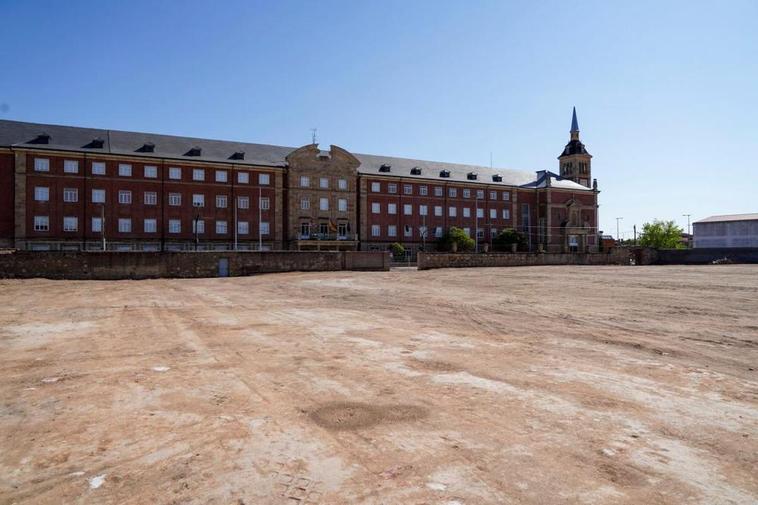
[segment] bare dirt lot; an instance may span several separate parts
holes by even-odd
[[[755,504],[758,494],[758,266],[693,267],[538,267],[458,270],[279,274],[245,278],[100,282],[31,280],[0,283],[0,503],[217,504],[590,504]]]

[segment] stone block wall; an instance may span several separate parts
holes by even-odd
[[[609,253],[593,253],[581,254],[559,253],[441,253],[419,253],[417,264],[419,270],[439,268],[496,267],[528,266],[545,265],[630,265],[630,253],[624,249],[615,249]]]

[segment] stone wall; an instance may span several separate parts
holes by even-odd
[[[540,265],[630,265],[630,251],[623,249],[615,249],[608,253],[593,253],[581,254],[559,253],[441,253],[419,253],[417,264],[419,270],[442,268],[491,267],[531,266]]]
[[[691,249],[663,249],[656,251],[656,258],[654,264],[671,265],[704,264],[710,264],[725,260],[732,263],[758,263],[758,248],[695,248]]]
[[[322,251],[318,252],[282,251],[192,252],[51,252],[14,251],[0,254],[0,278],[30,278],[39,277],[59,279],[125,279],[215,277],[221,276],[223,263],[228,263],[228,276],[242,276],[263,273],[298,271],[389,270],[389,254],[385,252]]]

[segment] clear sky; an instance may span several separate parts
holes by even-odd
[[[300,146],[310,142],[311,128],[316,127],[321,145],[336,144],[356,152],[488,165],[491,151],[495,167],[559,170],[556,158],[568,140],[572,105],[577,107],[582,138],[593,157],[593,175],[600,185],[600,228],[615,235],[617,216],[622,216],[621,233],[654,218],[674,219],[686,227],[685,212],[696,219],[715,214],[758,212],[758,2],[754,0],[714,2],[688,1],[407,1],[146,1],[36,2],[0,0],[0,118]]]

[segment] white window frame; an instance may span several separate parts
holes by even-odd
[[[92,203],[106,203],[106,190],[104,189],[92,189],[91,195],[91,199]]]
[[[341,179],[338,180],[338,189],[341,190],[347,190],[348,188],[348,184],[346,179],[341,178]]]
[[[169,219],[168,224],[168,233],[172,234],[176,234],[181,233],[181,220],[179,219]]]
[[[441,217],[443,214],[443,210],[442,206],[435,206],[434,209],[434,215],[437,217]]]
[[[467,188],[464,188],[462,192],[463,199],[464,198],[470,198],[471,194],[471,190]]]
[[[36,186],[34,190],[34,200],[37,201],[44,202],[49,201],[49,187],[40,186]]]
[[[339,200],[338,198],[338,211],[341,212],[347,212],[348,210],[348,203],[347,199],[340,198]]]
[[[457,196],[457,188],[453,187],[450,187],[448,190],[448,196],[452,198],[456,198]]]
[[[77,160],[64,160],[64,165],[63,169],[64,173],[77,174],[79,171],[79,161]]]
[[[372,202],[371,207],[373,215],[374,214],[380,214],[381,212],[381,204],[378,202]]]
[[[259,173],[258,176],[258,184],[261,185],[269,185],[270,183],[270,175],[267,173]]]
[[[451,206],[449,207],[448,208],[448,216],[451,217],[457,217],[457,207]]]
[[[260,236],[269,235],[270,231],[270,229],[269,222],[260,222]]]
[[[237,202],[238,206],[238,209],[249,209],[249,205],[250,199],[248,196],[238,196]]]
[[[380,192],[381,190],[381,183],[379,182],[372,182],[371,185],[371,192]]]
[[[476,217],[479,218],[484,218],[484,209],[482,208],[477,208],[476,211]]]
[[[168,205],[171,206],[181,206],[182,204],[182,194],[180,193],[169,193],[168,201]]]
[[[91,171],[92,175],[106,175],[107,171],[106,162],[94,161],[91,164]]]
[[[301,198],[300,206],[301,210],[309,210],[310,208],[310,199],[306,198],[302,199]]]
[[[203,194],[193,194],[192,197],[192,207],[195,207],[200,208],[205,206],[205,195]]]
[[[444,195],[444,188],[441,186],[435,186],[434,189],[434,196],[441,197]]]
[[[215,223],[215,233],[218,235],[223,235],[228,234],[228,224],[226,220],[216,220]]]
[[[237,175],[237,182],[240,184],[249,184],[249,173],[247,172],[238,172]]]
[[[154,218],[147,218],[143,220],[143,232],[146,233],[157,233],[157,220]]]
[[[63,201],[66,203],[78,203],[78,188],[63,188]]]
[[[397,184],[395,183],[388,183],[388,191],[386,192],[393,194],[397,193]]]
[[[397,235],[397,226],[395,225],[388,225],[387,233],[389,237],[396,237]]]
[[[143,172],[144,178],[149,178],[153,179],[158,177],[158,168],[157,166],[149,165],[145,165],[143,168]]]
[[[132,227],[131,218],[119,218],[118,221],[118,232],[121,233],[131,233],[132,229]]]
[[[34,172],[50,172],[50,160],[47,158],[34,158]]]
[[[228,204],[228,196],[224,194],[225,195],[216,195],[215,200],[216,209],[217,208],[227,208]]]
[[[405,225],[404,226],[404,237],[409,238],[413,237],[413,228],[411,225],[407,224]]]
[[[262,210],[269,210],[270,208],[270,198],[268,197],[261,197],[259,201],[259,209]]]
[[[413,215],[413,205],[411,204],[404,204],[403,207],[403,215],[409,215],[407,216]]]
[[[205,179],[205,170],[201,168],[193,168],[192,171],[192,180],[195,181],[204,181]]]
[[[192,222],[192,231],[193,235],[195,234],[200,235],[205,233],[205,221],[202,219],[194,219],[193,217]]]
[[[492,208],[491,210],[490,208],[490,219],[497,219],[497,209]]]
[[[228,172],[224,170],[215,170],[215,174],[214,176],[215,182],[225,183],[228,182]]]
[[[120,163],[118,166],[118,176],[121,177],[131,177],[132,175],[132,165],[130,164],[124,163]]]
[[[420,205],[419,208],[419,215],[423,216],[427,216],[428,214],[428,206],[426,205]]]
[[[241,235],[245,235],[249,234],[249,222],[247,221],[238,221],[237,224],[237,233]]]
[[[328,211],[329,209],[329,198],[324,197],[320,197],[322,198],[319,198],[319,210],[322,211]]]
[[[387,206],[388,214],[392,215],[396,215],[397,213],[397,204],[395,203],[388,203]]]
[[[78,232],[78,217],[74,216],[64,216],[63,221],[63,232]]]
[[[379,237],[381,234],[381,229],[380,225],[376,224],[375,224],[371,226],[371,236],[374,237]]]
[[[157,205],[158,201],[158,199],[157,192],[153,191],[145,191],[143,195],[143,204],[147,206],[152,206]]]
[[[413,186],[410,184],[404,184],[403,187],[403,194],[406,195],[412,195],[413,193]]]
[[[510,199],[510,194],[508,191],[504,191],[502,197],[503,201],[509,201]]]
[[[119,204],[130,205],[132,202],[132,192],[129,190],[119,190],[118,193],[118,202]]]
[[[502,210],[502,218],[506,220],[509,220],[510,218],[510,209],[506,209],[508,208]]]
[[[300,187],[306,187],[304,188],[310,187],[310,177],[308,176],[300,176],[300,181],[299,179],[300,185]]]
[[[182,171],[181,167],[170,167],[169,170],[169,179],[174,180],[181,180],[182,178]]]
[[[428,194],[428,186],[424,185],[420,186],[419,187],[419,195],[423,196],[427,196]]]
[[[319,187],[322,189],[328,189],[329,187],[329,179],[326,177],[321,177],[319,180]]]
[[[34,231],[49,231],[50,227],[49,226],[49,216],[34,216],[33,227]]]
[[[471,217],[471,209],[467,207],[464,207],[462,212],[462,216],[465,218],[467,218]]]
[[[100,217],[92,217],[91,220],[91,231],[94,233],[101,233],[102,231],[102,218]]]

